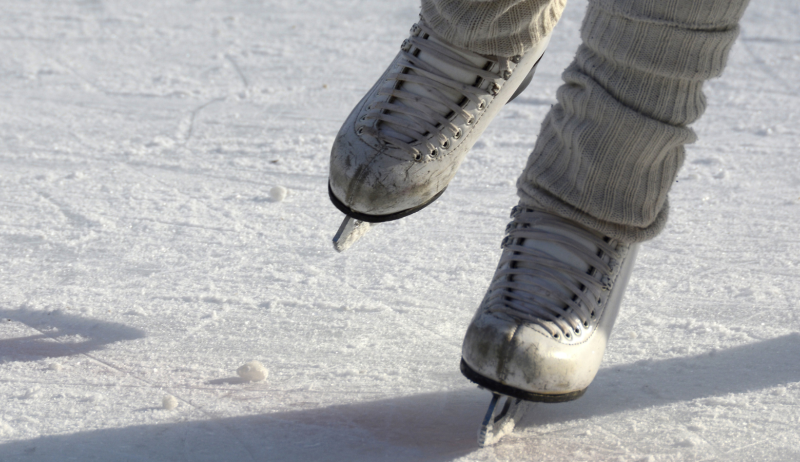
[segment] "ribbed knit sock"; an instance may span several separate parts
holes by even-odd
[[[534,46],[544,36],[549,34],[558,22],[567,0],[422,0],[421,14],[426,23],[441,37],[452,44],[480,54],[508,57],[521,54]]]
[[[582,223],[611,237],[627,242],[643,241],[653,237],[665,227],[668,211],[667,194],[684,159],[684,145],[695,140],[695,133],[687,126],[698,119],[705,109],[706,101],[702,91],[703,82],[722,73],[729,52],[738,34],[738,23],[749,0],[597,0],[590,2],[581,31],[582,43],[573,62],[563,73],[564,84],[557,92],[558,105],[553,106],[543,122],[537,142],[517,186],[522,204],[538,207]]]

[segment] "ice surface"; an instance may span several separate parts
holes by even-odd
[[[462,336],[496,266],[508,213],[516,201],[514,184],[576,47],[585,1],[571,1],[529,88],[493,121],[442,198],[418,214],[376,227],[345,254],[336,254],[329,243],[343,216],[327,199],[328,150],[344,118],[389,63],[418,16],[418,0],[200,0],[9,0],[0,2],[0,315],[0,460],[241,461],[427,461],[800,460],[800,284],[800,121],[800,29],[798,2],[763,0],[750,5],[724,76],[705,85],[709,104],[670,197],[670,222],[663,235],[643,245],[604,364],[586,395],[572,404],[538,405],[506,440],[491,449],[477,449],[475,435],[491,396],[468,383],[458,372]],[[270,380],[248,384],[232,374],[242,358],[269,359]],[[182,404],[169,413],[157,406],[166,389]],[[286,201],[274,202],[269,193],[276,184],[291,191]]]

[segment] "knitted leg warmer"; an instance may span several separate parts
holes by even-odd
[[[738,23],[749,0],[597,0],[590,2],[581,32],[583,42],[574,60],[562,76],[565,82],[557,93],[558,104],[553,106],[543,122],[537,142],[517,186],[523,204],[536,206],[579,222],[621,241],[634,242],[650,239],[664,228],[668,212],[667,194],[684,159],[684,145],[695,140],[695,133],[687,126],[700,117],[706,104],[701,85],[705,80],[720,75],[738,32]]]
[[[508,57],[524,53],[539,41],[541,37],[550,33],[558,21],[567,0],[422,0],[421,14],[426,23],[444,39],[450,43],[480,54]]]

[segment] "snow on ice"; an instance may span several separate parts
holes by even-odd
[[[237,375],[243,380],[252,382],[263,381],[268,377],[268,370],[263,364],[258,361],[252,360],[254,361],[248,361],[237,369]]]
[[[178,407],[179,402],[178,401],[174,396],[168,394],[168,395],[163,396],[162,401],[162,405],[163,409],[169,410],[173,410]]]
[[[272,200],[276,202],[282,202],[286,197],[288,192],[286,188],[282,186],[275,186],[271,188],[269,193]]]

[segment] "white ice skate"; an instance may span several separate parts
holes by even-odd
[[[352,229],[364,233],[367,228],[360,226],[362,222],[375,223],[399,219],[422,209],[442,194],[469,150],[502,107],[525,89],[549,41],[549,35],[523,55],[506,58],[480,55],[452,46],[437,38],[422,20],[412,27],[410,37],[404,41],[401,50],[384,74],[354,109],[338,133],[331,151],[329,183],[329,195],[335,206],[347,216],[334,241],[335,249],[343,251],[358,239],[341,230]]]
[[[582,396],[598,371],[634,262],[638,247],[617,242],[569,220],[547,213],[519,206],[514,208],[503,244],[504,250],[491,284],[484,299],[469,326],[462,347],[461,371],[468,379],[493,392],[493,399],[479,435],[479,445],[490,445],[512,430],[527,402],[566,402]],[[508,397],[504,414],[496,418],[491,417],[501,395]]]

